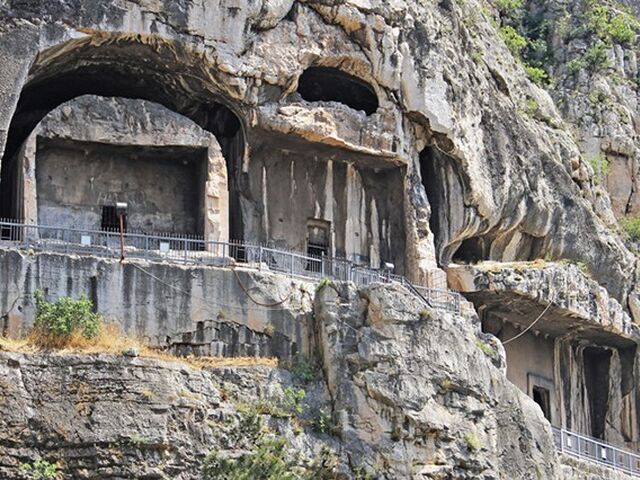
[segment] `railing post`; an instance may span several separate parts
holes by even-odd
[[[183,240],[184,244],[184,263],[187,264],[187,240],[186,238]]]
[[[258,269],[261,270],[262,268],[262,256],[263,258],[262,251],[262,246],[259,246],[258,249],[259,256],[258,257]]]
[[[293,277],[294,275],[294,255],[290,253],[290,276]]]
[[[320,260],[321,264],[321,275],[324,279],[325,275],[325,257],[324,253],[323,253]]]
[[[145,259],[147,259],[148,261],[149,255],[149,236],[147,235],[145,235]]]

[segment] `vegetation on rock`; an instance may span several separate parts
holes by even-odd
[[[336,470],[337,462],[335,455],[328,448],[324,448],[313,462],[306,462],[290,446],[285,437],[275,437],[267,429],[263,428],[261,418],[253,416],[250,423],[252,427],[251,432],[255,441],[255,448],[249,452],[245,452],[238,456],[226,455],[216,449],[206,457],[202,467],[202,480],[329,480],[337,478]]]
[[[640,241],[640,217],[622,218],[620,222],[624,231],[630,240],[636,242]]]
[[[594,172],[594,176],[593,178],[595,183],[598,184],[602,183],[610,173],[610,166],[607,158],[603,155],[598,155],[600,156],[595,156],[588,159],[588,162]]]
[[[587,30],[596,36],[607,45],[617,44],[629,46],[635,42],[637,32],[640,27],[640,23],[634,16],[619,5],[612,6],[598,1],[590,0],[586,14],[587,20]]]
[[[21,471],[31,480],[54,480],[58,478],[58,467],[57,463],[53,463],[43,459],[39,459],[32,463],[25,463],[21,465]]]
[[[551,51],[547,39],[550,24],[544,19],[527,15],[525,2],[521,0],[497,0],[496,5],[500,14],[501,25],[499,32],[506,45],[516,60],[521,63],[528,76],[533,82],[544,86],[550,84],[550,78],[546,69],[551,57]]]
[[[67,297],[63,297],[54,302],[46,301],[43,294],[40,290],[35,292],[36,314],[34,330],[43,343],[55,346],[68,343],[72,336],[78,335],[89,340],[98,336],[102,322],[101,316],[94,312],[94,304],[83,295],[77,300]]]

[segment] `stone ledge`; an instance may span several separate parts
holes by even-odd
[[[626,345],[640,342],[640,330],[617,300],[609,296],[607,290],[589,277],[578,265],[535,261],[510,263],[486,262],[477,265],[451,266],[448,270],[448,280],[451,287],[460,291],[463,295],[474,303],[477,309],[489,308],[498,313],[509,314],[510,320],[517,319],[518,325],[526,327],[538,317],[550,302],[551,306],[536,326],[535,332],[557,335],[571,331],[583,336],[608,343]]]
[[[356,154],[379,159],[380,167],[387,163],[391,166],[398,164],[406,165],[406,160],[397,153],[400,143],[398,136],[394,133],[398,122],[390,112],[377,113],[367,118],[363,112],[358,112],[342,105],[331,102],[298,102],[285,105],[269,105],[258,108],[259,127],[274,133],[291,135],[305,141],[329,147],[335,147],[348,150]]]

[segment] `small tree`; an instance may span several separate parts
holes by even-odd
[[[93,311],[93,303],[84,295],[77,300],[67,297],[63,297],[54,302],[46,301],[42,292],[38,290],[35,294],[36,307],[35,332],[38,336],[48,340],[47,343],[58,344],[65,344],[73,335],[79,335],[87,339],[95,338],[99,333],[102,321],[102,317]]]

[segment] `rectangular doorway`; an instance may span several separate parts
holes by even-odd
[[[532,395],[533,393],[533,399],[540,407],[542,411],[544,416],[547,420],[551,421],[551,410],[550,393],[549,389],[543,387],[537,386],[533,386]]]
[[[322,220],[314,219],[308,221],[307,228],[307,255],[315,260],[307,260],[306,270],[317,272],[323,271],[322,265],[323,259],[329,257],[330,253],[330,222]]]
[[[106,205],[102,206],[101,225],[101,230],[106,231],[120,231],[120,221],[118,215],[116,206]],[[127,223],[126,212],[123,216],[123,231],[127,231]]]

